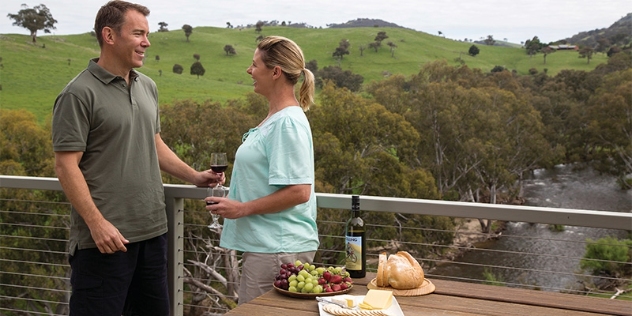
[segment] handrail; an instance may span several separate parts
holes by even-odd
[[[557,208],[514,205],[494,204],[418,199],[371,196],[361,196],[361,209],[366,211],[389,212],[468,218],[490,219],[508,221],[553,224],[627,230],[632,230],[632,213]],[[350,208],[351,202],[351,195],[317,193],[318,207],[324,208],[345,209]]]
[[[529,206],[447,201],[390,197],[362,196],[361,203],[361,209],[367,211],[392,212],[466,218],[475,218],[522,222],[528,222],[626,230],[632,230],[632,213],[603,211]],[[14,176],[0,175],[0,187],[11,188],[51,190],[62,190],[57,178]],[[206,195],[205,188],[198,188],[192,185],[165,184],[165,192],[169,197],[189,199],[203,199]],[[351,195],[322,193],[316,193],[318,208],[346,209],[351,207]]]

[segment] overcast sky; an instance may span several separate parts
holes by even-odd
[[[632,11],[632,0],[410,0],[192,0],[138,0],[137,2],[148,7],[152,11],[148,18],[151,31],[157,31],[159,22],[167,22],[169,30],[179,30],[184,25],[225,27],[228,21],[234,26],[252,24],[260,20],[298,23],[303,22],[315,27],[325,27],[329,24],[337,24],[360,18],[381,19],[405,27],[435,35],[440,31],[444,36],[454,39],[478,39],[491,35],[498,40],[508,39],[511,43],[519,43],[537,35],[543,43],[570,37],[582,31],[606,28]],[[60,35],[87,33],[92,29],[96,12],[107,1],[99,0],[38,0],[31,2],[24,0],[3,0],[0,9],[0,34],[14,33],[29,35],[28,30],[12,25],[13,21],[6,16],[10,13],[14,14],[22,9],[21,4],[25,3],[30,7],[44,3],[58,22],[53,33]]]

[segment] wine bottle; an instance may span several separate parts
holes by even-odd
[[[364,222],[360,216],[360,197],[356,195],[352,195],[352,205],[351,209],[352,213],[352,217],[347,221],[345,230],[346,244],[346,255],[345,267],[351,278],[364,278],[366,275],[366,248],[365,229]]]

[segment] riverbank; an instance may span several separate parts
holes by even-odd
[[[495,227],[491,233],[483,233],[479,220],[470,218],[457,219],[459,221],[452,244],[444,256],[444,260],[452,261],[459,257],[472,248],[476,248],[476,245],[481,243],[499,238],[505,225],[505,222],[496,221],[492,227]]]

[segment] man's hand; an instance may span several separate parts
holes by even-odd
[[[216,173],[210,169],[196,173],[195,179],[192,183],[199,187],[213,187],[219,184],[225,184],[225,173]]]
[[[130,242],[119,232],[119,230],[108,221],[104,219],[97,223],[90,226],[91,235],[97,246],[100,252],[106,254],[112,254],[117,251],[121,251],[126,252],[127,248],[124,246]]]

